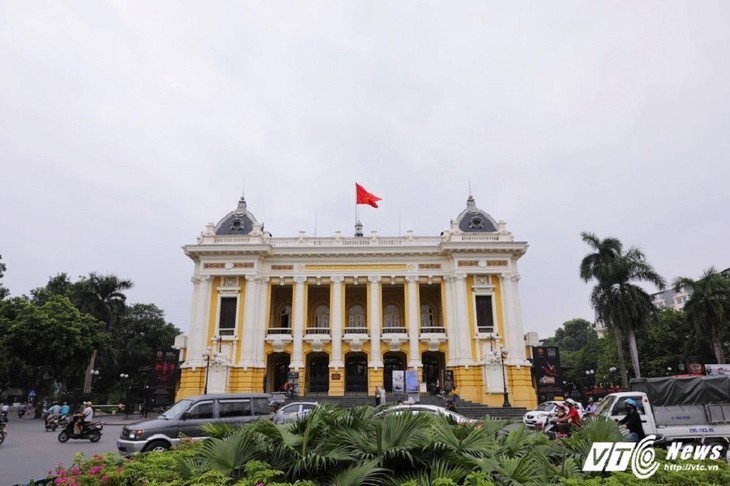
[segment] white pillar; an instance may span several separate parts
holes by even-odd
[[[256,302],[258,282],[255,275],[245,275],[246,283],[244,301],[244,308],[243,327],[241,339],[242,339],[242,351],[239,365],[246,368],[255,366],[255,348],[254,346],[256,322]]]
[[[457,365],[469,365],[473,364],[471,353],[471,345],[473,338],[469,331],[469,325],[467,309],[468,304],[466,294],[466,275],[457,275],[454,282],[456,300],[457,321],[455,326],[458,343],[457,350],[457,355],[455,360]]]
[[[254,365],[257,367],[266,368],[265,349],[265,339],[269,320],[268,287],[269,278],[265,277],[257,277],[258,286],[256,312],[257,316],[255,329],[254,340],[255,360]]]
[[[456,308],[455,290],[454,288],[456,277],[452,276],[447,276],[444,288],[445,290],[445,297],[446,307],[444,311],[444,317],[447,336],[447,340],[448,358],[446,364],[447,368],[456,365],[458,338],[456,328],[456,323],[458,318]]]
[[[342,352],[343,322],[343,306],[344,302],[343,283],[344,278],[341,276],[331,276],[331,300],[330,321],[332,340],[332,354],[329,365],[330,368],[337,368],[344,367]]]
[[[406,278],[408,291],[407,314],[407,324],[409,336],[409,354],[408,367],[415,369],[422,366],[419,350],[419,328],[420,316],[418,286],[418,276],[409,276]]]
[[[512,293],[512,302],[513,320],[512,324],[513,334],[513,344],[510,345],[510,355],[514,360],[530,365],[526,361],[525,345],[524,340],[524,331],[522,319],[520,294],[519,289],[519,282],[520,278],[519,273],[513,273],[511,277]]]
[[[369,367],[374,368],[383,367],[381,348],[381,290],[380,285],[381,277],[377,276],[367,277],[370,284],[369,299],[370,297],[368,317],[370,322],[370,333],[371,347]]]
[[[290,369],[297,370],[304,368],[303,355],[304,321],[304,308],[305,310],[304,294],[306,278],[301,276],[294,278],[295,283],[294,287],[292,317],[293,323],[292,327],[293,347],[293,351],[290,363]]]
[[[209,326],[208,317],[210,302],[211,276],[205,275],[194,275],[191,279],[194,285],[193,300],[191,307],[191,320],[186,353],[185,367],[200,366],[204,366],[204,361],[202,357],[203,352],[207,346],[207,331]]]

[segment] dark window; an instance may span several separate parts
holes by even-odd
[[[249,400],[245,400],[223,400],[219,401],[219,412],[220,418],[248,416],[252,415]]]
[[[193,406],[190,411],[191,419],[213,419],[213,401],[208,401],[206,402],[200,402]]]
[[[237,298],[223,297],[221,300],[219,328],[221,336],[229,336],[234,334],[236,314]]]
[[[483,333],[490,333],[494,332],[494,325],[492,307],[492,296],[476,296],[476,313],[478,332]]]

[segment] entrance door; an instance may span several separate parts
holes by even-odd
[[[324,393],[328,392],[329,384],[329,360],[327,354],[309,355],[309,365],[308,369],[309,377],[309,384],[308,388],[310,393]]]
[[[267,384],[273,387],[268,391],[275,392],[279,392],[284,391],[284,385],[287,381],[290,362],[290,357],[288,353],[276,353],[269,356],[269,372],[273,379],[273,383]]]
[[[445,358],[444,353],[440,352],[423,352],[422,357],[423,368],[422,375],[422,382],[426,384],[428,392],[432,394],[437,394],[443,386],[443,379],[442,372],[444,368]]]
[[[367,359],[365,354],[357,354],[351,353],[346,356],[345,365],[345,392],[367,392],[367,375],[368,371],[367,366]]]
[[[405,370],[406,355],[401,352],[388,352],[384,354],[383,364],[384,362],[384,387],[388,392],[392,392],[392,376],[394,370]]]

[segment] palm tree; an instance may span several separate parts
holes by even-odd
[[[109,332],[123,315],[126,308],[126,296],[123,291],[131,289],[133,285],[132,281],[119,279],[116,275],[102,275],[92,272],[89,277],[78,282],[79,294],[82,310],[89,313],[103,323],[105,332]],[[87,369],[84,381],[84,393],[91,393],[91,372],[94,368],[98,350],[94,350]]]
[[[704,272],[700,279],[696,281],[685,277],[679,277],[673,282],[674,291],[690,290],[692,294],[685,306],[686,317],[700,332],[709,335],[714,353],[718,364],[724,364],[726,360],[722,342],[727,333],[730,322],[730,278],[716,271],[715,267],[711,267]]]
[[[616,238],[606,238],[602,240],[592,233],[582,232],[580,237],[596,252],[585,255],[580,265],[580,276],[584,281],[595,280],[596,284],[591,295],[591,302],[599,319],[614,331],[623,386],[629,387],[623,350],[623,334],[626,332],[632,364],[636,378],[641,378],[640,365],[635,334],[637,329],[641,328],[651,316],[655,315],[655,309],[647,292],[631,282],[651,282],[661,289],[665,286],[664,279],[654,271],[653,267],[646,262],[643,252],[633,246],[624,252],[622,243]]]

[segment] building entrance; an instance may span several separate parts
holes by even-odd
[[[422,382],[426,384],[428,393],[437,394],[443,387],[443,371],[445,368],[445,357],[443,352],[424,352],[422,355],[423,370],[422,371]]]
[[[394,370],[405,370],[406,357],[405,353],[399,352],[388,352],[384,354],[383,364],[384,362],[384,387],[388,392],[392,392],[393,384],[392,376]]]
[[[287,353],[273,353],[268,356],[267,371],[267,377],[265,385],[265,390],[268,392],[280,392],[284,390],[284,385],[287,381],[290,362],[290,355]]]
[[[329,358],[327,354],[323,353],[315,353],[308,355],[308,365],[307,369],[308,373],[308,391],[311,393],[327,393],[329,388]]]
[[[363,353],[350,353],[346,355],[345,366],[345,391],[350,393],[367,392],[368,379],[367,356]]]

